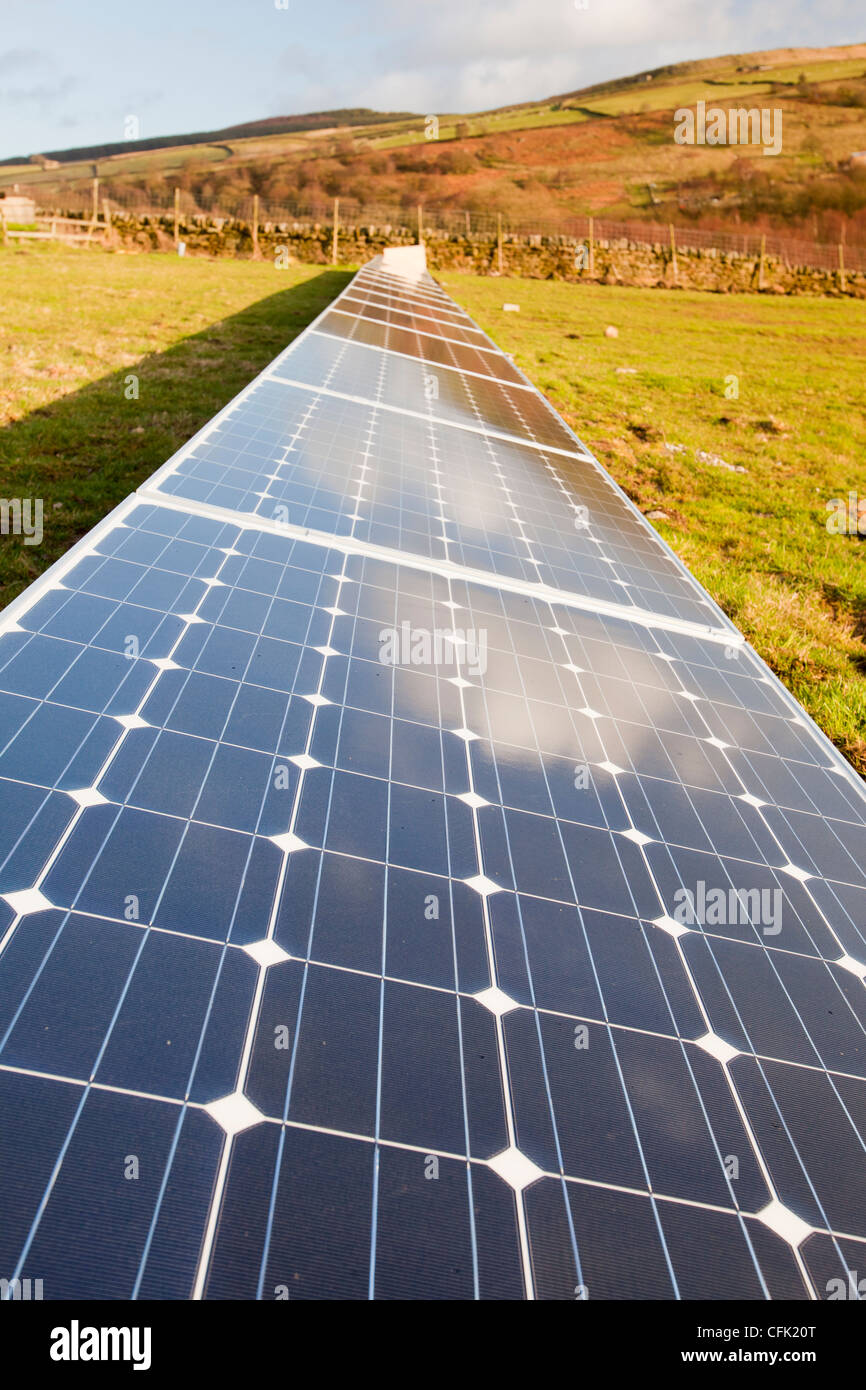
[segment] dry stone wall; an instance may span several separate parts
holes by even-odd
[[[522,277],[647,287],[694,289],[725,293],[761,290],[773,294],[807,294],[866,298],[866,273],[848,272],[843,279],[838,272],[793,266],[767,256],[762,275],[757,257],[710,250],[677,249],[675,264],[668,244],[652,246],[625,241],[595,243],[591,269],[580,252],[581,242],[563,237],[505,238],[502,249],[502,274]],[[332,256],[332,226],[301,223],[261,224],[258,236],[258,257],[288,264],[295,262],[330,264]],[[425,232],[428,262],[432,271],[458,269],[481,275],[499,275],[499,254],[495,237]],[[226,219],[198,218],[179,222],[179,235],[189,256],[252,258],[255,252],[251,226]],[[173,247],[173,219],[114,215],[107,241],[118,249],[169,250]],[[411,244],[415,238],[409,230],[385,226],[345,226],[339,233],[340,264],[364,263],[389,246]]]

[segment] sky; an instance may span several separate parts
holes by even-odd
[[[125,139],[135,116],[140,138],[213,129],[264,117],[357,106],[431,114],[479,110],[567,92],[592,83],[676,61],[772,47],[822,45],[866,41],[863,0],[665,0],[315,0],[26,0],[0,0],[0,157]]]

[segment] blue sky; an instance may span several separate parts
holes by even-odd
[[[479,109],[550,95],[667,62],[759,48],[856,42],[866,39],[862,0],[657,0],[315,0],[112,0],[0,0],[0,157],[123,139],[126,117],[137,116],[142,137],[213,128],[262,117],[353,105],[431,113]]]

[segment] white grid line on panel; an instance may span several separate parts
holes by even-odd
[[[438,418],[437,423],[459,429],[567,457],[576,456],[591,464],[666,555],[689,584],[704,599],[709,598],[679,556],[647,521],[635,504],[608,472],[574,434],[534,384],[515,365],[516,369],[554,418],[575,439],[575,450],[567,450],[523,437]],[[273,372],[272,362],[148,479],[146,483],[155,485],[199,444],[204,440],[214,427],[264,379],[284,380]],[[274,360],[278,361],[308,335],[315,331],[319,323],[361,277],[370,278],[367,268],[362,268],[348,286],[316,316]],[[301,382],[287,381],[290,385],[366,405],[372,404],[389,411],[408,414],[420,419],[437,418],[432,416],[379,403],[360,396],[352,396]],[[832,751],[834,764],[844,768],[849,778],[856,775],[828,739],[824,741]],[[708,600],[724,624],[730,622],[714,601]],[[742,642],[742,637],[731,623],[730,630]],[[454,303],[449,297],[442,295],[443,300]],[[793,697],[788,700],[799,709]],[[466,315],[470,325],[475,323]]]
[[[679,571],[702,596],[707,597],[706,592],[698,583],[681,558],[656,530],[649,523],[632,500],[604,467],[575,435],[581,451],[579,456],[592,463],[633,515],[639,518],[642,524],[672,561]],[[866,802],[866,786],[854,769],[814,720],[809,719],[810,730],[827,752],[831,767],[844,776],[849,785],[856,788],[859,799]],[[801,717],[805,713],[796,698],[770,669],[766,667],[768,680],[782,695],[791,710]],[[755,649],[731,623],[732,645],[741,645],[764,668],[765,664]],[[517,366],[513,364],[559,422],[565,423],[543,395]],[[726,623],[730,621],[714,600],[710,599],[713,608]],[[568,451],[548,447],[546,451],[569,457]],[[542,447],[529,440],[520,440],[532,447]],[[350,293],[353,281],[342,294]],[[511,436],[499,436],[511,441]],[[484,431],[497,438],[496,433]]]
[[[722,1067],[734,1105],[738,1112],[766,1184],[775,1200],[780,1200],[778,1192],[772,1180],[767,1163],[764,1159],[757,1137],[754,1131],[745,1106],[738,1093],[726,1066]],[[706,1024],[708,1033],[712,1034],[712,1024],[704,1004],[694,973],[684,952],[682,936],[677,935],[674,939],[677,952],[680,958],[680,963],[689,985],[700,1013]],[[807,1168],[800,1157],[796,1146],[775,1100],[772,1088],[768,1085],[768,1092],[776,1105],[780,1122],[785,1129],[794,1151],[798,1158],[805,1179],[812,1190],[813,1196],[823,1216],[823,1209],[818,1195],[812,1187]],[[757,1056],[755,1048],[750,1037],[749,1032],[724,981],[724,974],[716,961],[719,973],[726,987],[731,1006],[736,1014],[738,1023],[748,1041],[753,1055]],[[664,903],[664,897],[648,857],[643,842],[639,847],[644,862],[645,868],[652,882],[657,896],[660,902]],[[818,1296],[814,1290],[812,1282],[809,1278],[800,1252],[795,1249],[794,1253],[802,1276],[814,1299]],[[623,800],[623,809],[631,821],[631,816],[625,801]],[[824,918],[827,927],[838,942],[839,938]],[[805,1036],[811,1040],[808,1030],[800,1019]],[[847,1109],[837,1091],[837,1097],[847,1115]],[[600,730],[599,736],[603,747],[604,743],[603,735]],[[659,843],[665,843],[664,837],[659,834]],[[767,959],[770,960],[772,953],[767,951]],[[821,1067],[817,1068],[827,1074],[826,1068]],[[622,796],[621,790],[617,781],[617,788]],[[700,817],[695,807],[695,813],[700,821]],[[799,1013],[795,1008],[794,1010],[799,1020]],[[707,832],[711,844],[713,839]],[[840,990],[840,1001],[844,1000]],[[856,1134],[856,1126],[851,1125]],[[783,990],[785,984],[780,980]],[[780,849],[780,858],[784,857]],[[793,1001],[788,997],[793,1007]],[[826,969],[827,962],[823,961]],[[773,964],[774,973],[777,973]],[[862,1147],[864,1141],[860,1140]],[[823,959],[819,954],[818,959]],[[821,913],[822,919],[825,914]],[[833,1085],[832,1079],[829,1084]]]
[[[434,559],[346,536],[341,536],[245,513],[236,512],[208,503],[194,501],[151,490],[145,483],[135,495],[140,502],[223,521],[240,527],[306,541],[345,553],[363,555],[411,568],[535,598],[596,613],[608,617],[632,621],[642,626],[655,627],[719,644],[738,646],[744,641],[740,634],[709,627],[631,606],[613,604],[531,581],[522,581],[466,567],[448,559]]]
[[[148,503],[157,507],[186,513],[192,515],[208,516],[214,519],[239,528],[260,530],[285,536],[289,539],[295,538],[309,541],[335,551],[342,551],[345,557],[351,554],[369,555],[371,558],[386,559],[393,563],[416,569],[438,573],[448,580],[477,583],[504,592],[512,592],[518,594],[525,594],[535,599],[540,599],[551,604],[566,604],[566,606],[573,606],[594,612],[604,613],[605,609],[599,604],[584,600],[578,595],[565,595],[558,590],[544,592],[542,587],[529,583],[523,585],[513,582],[503,581],[497,576],[485,573],[476,575],[473,571],[449,561],[432,563],[415,556],[409,556],[400,551],[391,550],[385,547],[377,547],[369,543],[356,541],[353,537],[344,538],[334,537],[326,533],[312,532],[302,527],[291,527],[277,523],[270,525],[263,525],[259,520],[221,508],[207,508],[206,504],[199,506],[195,504],[179,505],[174,499],[150,492],[147,485],[142,489],[136,496],[130,498],[108,518],[77,546],[44,576],[42,581],[37,581],[32,590],[28,590],[26,597],[28,602],[22,604],[20,600],[12,608],[19,613],[27,610],[40,595],[48,590],[58,587],[61,573],[66,573],[80,558],[91,550],[98,533],[102,534],[116,524],[123,524],[120,518],[135,506],[141,503]],[[743,639],[733,632],[721,632],[711,629],[704,629],[694,624],[680,624],[666,618],[659,621],[647,621],[647,619],[654,619],[656,615],[644,614],[644,620],[642,625],[670,631],[684,633],[691,636],[696,636],[704,640],[721,641],[734,646],[736,637],[742,644]],[[510,1080],[504,1050],[501,1018],[496,1014],[498,1035],[499,1041],[499,1065],[504,1094],[506,1098],[506,1107],[510,1107]],[[525,1218],[523,1218],[521,1228],[521,1246],[527,1295],[532,1297],[532,1275],[528,1243],[525,1227]],[[490,933],[490,922],[487,904],[487,896],[484,892],[482,899],[484,914],[486,938],[488,949],[488,958],[492,986],[496,983],[495,962],[492,953],[492,939]],[[702,1004],[696,983],[689,970],[687,962],[683,959],[682,963],[691,988],[695,997],[699,1011],[706,1022],[708,1035],[712,1035],[711,1025]],[[622,618],[635,622],[641,622],[641,619],[635,611],[621,605],[606,605],[610,610],[606,616]],[[249,1028],[254,1030],[257,1022],[258,1010],[257,1006],[260,1001],[263,976],[265,966],[260,964],[256,999],[252,1010]],[[472,807],[473,823],[475,828],[476,850],[476,856],[480,873],[483,874],[483,864],[481,854],[481,846],[480,835],[478,831],[477,808]],[[753,1133],[747,1117],[743,1108],[741,1119],[751,1144],[754,1148],[760,1167],[761,1165],[761,1156]],[[424,1152],[420,1148],[395,1143],[368,1136],[364,1136],[370,1142],[381,1142],[384,1146],[398,1148],[411,1148],[416,1152]],[[666,1200],[677,1201],[684,1205],[699,1207],[704,1204],[697,1202],[692,1202],[677,1198],[666,1198],[660,1195],[649,1192],[651,1200]],[[812,1285],[806,1273],[798,1252],[794,1251],[800,1266],[800,1272],[806,1289],[812,1291]],[[465,744],[465,755],[467,759],[467,769],[470,782],[470,793],[472,789],[472,771],[470,759],[470,749],[468,744]],[[275,904],[272,915],[272,920],[269,926],[269,935],[272,935],[275,924],[276,903],[278,899],[280,890],[279,885],[275,892]],[[248,1032],[249,1048],[245,1045],[244,1054],[248,1066],[254,1032]],[[308,753],[310,748],[315,724],[316,712],[315,708],[306,747]],[[306,768],[302,767],[296,795],[296,807],[299,803],[300,790],[302,786]],[[227,1137],[224,1144],[224,1159],[227,1164],[231,1149],[231,1140]],[[15,627],[14,614],[11,618],[8,609],[3,627],[10,628]],[[511,1146],[515,1147],[515,1137],[513,1131],[513,1112],[509,1111],[512,1116],[512,1122],[509,1127],[509,1139]],[[214,1222],[218,1216],[219,1204],[215,1195],[213,1199],[212,1213]],[[46,1191],[40,1213],[44,1208],[44,1204],[47,1200],[53,1185],[53,1182],[57,1169]],[[774,1199],[778,1201],[773,1183],[765,1175],[765,1179],[769,1191],[774,1194]],[[522,1193],[517,1193],[518,1212],[523,1213],[523,1198]],[[319,692],[322,685],[327,664],[323,662],[319,680]],[[203,1281],[208,1261],[203,1256],[203,1264],[200,1268]],[[738,1097],[729,1079],[728,1083],[734,1098],[735,1106],[738,1101]],[[158,680],[163,671],[163,667],[157,667],[154,680]],[[215,422],[220,417],[214,417],[214,421],[210,422],[200,434],[204,434]],[[607,1188],[615,1185],[604,1183],[587,1184]],[[151,688],[150,686],[138,708],[142,708]],[[647,870],[654,884],[655,880],[647,860]],[[345,559],[344,557],[343,572],[339,578],[341,585],[345,574]],[[315,389],[304,383],[297,383],[306,390]],[[637,1194],[645,1196],[649,1194],[639,1189],[633,1189]],[[287,861],[287,855],[283,856],[283,878]],[[562,1179],[560,1174],[552,1173],[544,1175]],[[115,756],[117,744],[109,756],[109,761]],[[681,943],[677,941],[677,949],[682,957]],[[526,444],[526,440],[516,438],[514,442]],[[662,901],[661,892],[655,884],[658,897]],[[296,1125],[300,1128],[317,1128],[314,1126]],[[331,632],[333,632],[333,625],[336,615],[332,615]],[[582,1182],[582,1179],[567,1179],[565,1181]],[[715,1208],[711,1207],[708,1209],[727,1211],[727,1208]],[[177,640],[180,641],[186,630],[186,626]],[[809,726],[806,721],[801,719],[808,732]],[[95,780],[94,786],[104,772],[104,769]],[[262,1270],[264,1272],[265,1251],[263,1255]],[[463,703],[463,691],[460,691],[461,706]],[[801,714],[800,707],[794,702],[799,715]],[[488,431],[479,430],[474,432],[488,434]],[[660,1231],[660,1237],[664,1246],[664,1236]],[[546,446],[550,452],[565,452],[567,451],[551,450]],[[26,1256],[26,1251],[29,1247],[29,1240],[22,1259]],[[633,1190],[628,1188],[616,1189],[618,1190],[629,1191]],[[723,1065],[723,1070],[727,1076],[727,1067]],[[230,405],[237,404],[238,396]],[[243,1074],[238,1085],[243,1085]],[[293,812],[292,824],[296,823]],[[645,851],[640,850],[646,860]],[[126,736],[124,732],[119,742]],[[65,1152],[66,1146],[65,1144],[61,1158]],[[355,1135],[350,1135],[346,1137],[360,1137]],[[511,436],[502,436],[510,440]],[[788,858],[784,854],[779,858]],[[166,880],[167,885],[169,875],[167,873]],[[749,1036],[744,1027],[745,1036]],[[107,1044],[107,1035],[103,1047]],[[758,1270],[759,1277],[762,1277],[759,1268]],[[79,807],[79,814],[84,808]],[[390,408],[379,405],[379,408]],[[624,808],[628,815],[628,807]],[[31,1240],[33,1233],[35,1226],[31,1232]],[[454,1155],[458,1157],[465,1157],[462,1155]],[[335,392],[327,394],[341,394]],[[205,594],[199,601],[203,601]],[[474,1163],[478,1160],[469,1160]],[[337,600],[335,607],[339,606]],[[38,588],[38,593],[33,592]],[[256,383],[250,383],[251,387]],[[164,471],[160,469],[160,474]],[[68,911],[76,910],[73,908]],[[423,416],[419,418],[428,418]],[[368,442],[368,451],[370,446]]]
[[[357,311],[372,308],[390,314],[399,314],[407,318],[440,325],[445,327],[463,328],[462,324],[414,311],[413,307],[401,308],[395,304],[375,304],[370,297],[363,299],[351,294],[351,286],[332,302],[332,308],[344,315],[409,331],[480,351],[503,355],[480,328],[467,326],[463,331],[477,334],[483,341],[476,344],[425,329],[396,323],[387,318],[379,318],[371,314]],[[347,302],[356,305],[357,309],[346,308]],[[506,353],[506,360],[511,360]]]
[[[376,308],[422,317],[432,322],[463,328],[467,331],[478,333],[490,341],[484,333],[464,311],[460,310],[452,300],[452,308],[438,303],[420,302],[398,290],[384,289],[356,279],[337,297],[341,301],[344,296]]]
[[[444,1159],[465,1162],[480,1168],[491,1167],[499,1155],[486,1159],[429,1145],[418,1145],[312,1123],[298,1120],[283,1120],[275,1116],[263,1115],[261,1122],[306,1132],[321,1134],[424,1156],[430,1154]],[[590,1178],[561,1173],[541,1168],[537,1176],[576,1186],[614,1192],[662,1202],[668,1205],[732,1216],[737,1214],[735,1209],[713,1203]],[[208,1105],[102,1083],[94,1082],[91,1088],[96,1091],[124,1095],[207,1112]],[[0,1063],[0,1072],[54,1081],[79,1088],[87,1084],[78,1078]],[[866,1246],[866,1237],[832,1228],[808,1227],[812,1231]],[[743,1214],[752,1219],[760,1219],[760,1212],[745,1209]]]
[[[462,377],[469,377],[492,382],[515,390],[534,391],[526,382],[517,382],[509,378],[505,378],[464,368],[452,363],[445,363],[377,344],[367,343],[362,340],[332,332],[325,328],[316,328],[315,335],[331,340],[421,364],[432,373],[441,370],[455,372]],[[398,331],[411,332],[415,330],[401,329]],[[460,344],[465,347],[469,345]]]
[[[592,967],[595,986],[604,1011],[606,1026],[610,1027],[605,1000],[605,996],[597,970],[590,941],[586,929],[582,910],[579,903],[579,895],[558,819],[554,820],[571,886],[571,896],[575,904],[589,960]],[[635,1142],[648,1189],[652,1190],[652,1181],[647,1160],[634,1114],[631,1098],[623,1075],[621,1063],[615,1047],[613,1053],[622,1098],[628,1113],[634,1142]],[[559,1151],[559,1144],[555,1111],[547,1080],[547,1066],[543,1039],[539,1029],[538,1036],[538,1043],[547,1089],[548,1104],[550,1121]],[[668,1251],[663,1229],[654,1205],[653,1210],[658,1237],[665,1255],[670,1279],[679,1296],[673,1264]],[[713,1128],[704,1111],[704,1118],[707,1130],[716,1149],[720,1170],[724,1171],[721,1155],[718,1150]],[[506,824],[505,835],[512,875],[516,883],[518,878],[514,872],[510,833]],[[525,930],[519,892],[515,898],[522,936]],[[535,996],[531,972],[528,962],[529,958],[524,944],[524,950],[533,1001]],[[709,1031],[710,1027],[701,999],[696,994],[696,1002]],[[690,1075],[692,1070],[688,1055],[681,1042],[681,1050]],[[758,1262],[752,1255],[758,1277],[763,1287],[763,1276]],[[737,1206],[735,1193],[728,1179],[728,1185],[732,1200],[732,1205]],[[695,1084],[694,1088],[703,1111],[703,1101],[699,1087]],[[659,976],[659,984],[670,1010],[670,1005],[663,983]],[[525,687],[523,685],[523,698],[527,708],[531,708]],[[540,745],[534,729],[534,723],[530,715],[530,722],[533,726],[538,751],[540,752]],[[630,822],[632,818],[624,801],[623,808]],[[771,1182],[767,1181],[768,1191],[774,1192]],[[661,895],[656,887],[657,897],[662,901]],[[747,1232],[743,1226],[743,1232],[748,1241]],[[483,696],[486,704],[486,689]],[[749,1136],[752,1143],[752,1137],[748,1129]],[[546,783],[546,774],[542,774]],[[560,1166],[562,1161],[560,1153]]]
[[[389,404],[369,397],[339,391],[266,371],[263,375],[270,380],[298,388],[376,408],[396,414],[405,415],[462,430],[473,434],[484,435],[511,443],[568,457],[576,456],[589,462],[592,458],[580,448],[568,450],[519,435],[511,434],[481,425],[475,425],[438,416],[432,412],[423,412]],[[330,335],[320,335],[348,344],[353,340],[336,340]],[[422,359],[410,359],[424,366]]]

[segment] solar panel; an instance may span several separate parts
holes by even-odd
[[[317,331],[334,337],[347,339],[407,356],[411,356],[452,369],[515,384],[523,388],[524,383],[519,372],[501,353],[451,341],[424,331],[407,329],[391,325],[385,325],[335,311],[326,315],[320,320]]]
[[[866,818],[860,781],[581,445],[526,384],[521,439],[501,429],[507,393],[475,396],[476,378],[445,370],[463,392],[420,405],[392,364],[426,365],[376,347],[334,343],[313,327],[155,475],[6,611],[0,624],[0,1164],[0,1273],[43,1280],[45,1298],[817,1299],[858,1268],[866,1238],[862,1155],[866,1136]],[[352,284],[396,286],[372,264]],[[445,299],[426,276],[412,296]]]
[[[417,312],[413,309],[406,310],[389,306],[394,302],[389,300],[378,303],[371,297],[366,297],[361,290],[350,295],[348,291],[341,299],[341,310],[346,314],[352,314],[358,317],[394,324],[399,327],[414,328],[421,332],[483,347],[493,346],[480,330],[466,326],[458,320]]]
[[[636,606],[703,623],[726,621],[647,532],[640,519],[626,512],[617,493],[592,461],[543,454],[501,439],[449,427],[433,415],[424,417],[265,379],[172,464],[155,485],[159,492],[256,515],[277,525],[284,521],[422,555],[577,592],[608,603]],[[580,474],[579,505],[564,479]]]

